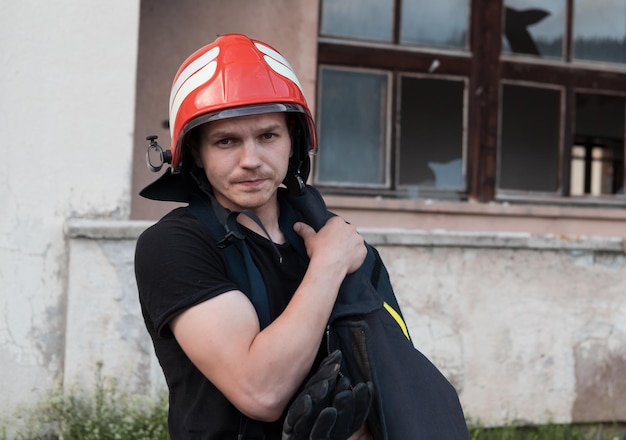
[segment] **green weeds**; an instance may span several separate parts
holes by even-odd
[[[38,404],[31,408],[18,409],[12,418],[0,422],[0,440],[165,440],[169,439],[167,431],[167,396],[164,391],[155,398],[123,392],[113,380],[105,380],[101,375],[101,364],[97,371],[95,389],[91,392],[76,390],[65,394],[60,386],[52,391]]]
[[[70,392],[64,392],[61,386],[51,392],[38,404],[31,408],[18,409],[11,419],[0,420],[0,440],[167,440],[167,395],[165,391],[152,398],[142,395],[127,393],[119,389],[114,380],[104,379],[101,374],[102,365],[98,365],[94,390],[88,391],[76,389]],[[538,426],[522,426],[515,424],[494,428],[486,428],[479,423],[469,422],[470,440],[626,440],[624,426],[599,424],[587,426],[550,424]]]
[[[477,424],[470,423],[469,426],[471,440],[622,440],[626,439],[625,433],[624,429],[616,425],[606,426],[602,424],[586,425],[575,425],[549,424],[534,426],[523,426],[512,424],[503,427],[489,428],[482,427]]]

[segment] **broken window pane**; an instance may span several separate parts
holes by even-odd
[[[573,58],[579,60],[600,61],[618,63],[626,63],[626,0],[576,0],[574,4],[573,45]]]
[[[400,43],[465,49],[467,44],[469,5],[469,0],[439,0],[434,2],[430,0],[403,0],[402,5],[402,10]]]
[[[393,18],[394,4],[393,0],[323,0],[322,7],[320,31],[321,35],[359,38],[380,41],[391,42],[393,37]]]
[[[319,151],[316,163],[316,182],[339,184],[358,184],[368,186],[380,186],[386,182],[387,115],[388,84],[389,79],[387,74],[327,68],[321,68],[320,73],[320,94],[318,100],[318,110]]]
[[[563,40],[566,18],[566,0],[505,0],[504,4],[502,49],[504,53],[521,54],[563,59]]]
[[[412,185],[461,190],[465,190],[465,182],[463,162],[464,140],[464,82],[460,80],[446,80],[403,76],[400,82],[400,148],[398,162],[400,185]]]
[[[624,194],[624,139],[626,112],[626,97],[595,94],[577,93],[576,98],[576,107],[574,145],[572,149],[570,185],[570,195],[583,195]]]
[[[552,192],[556,191],[558,186],[558,166],[560,135],[560,121],[561,91],[553,89],[504,84],[502,90],[501,127],[500,139],[498,187],[504,189]]]

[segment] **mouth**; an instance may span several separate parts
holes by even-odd
[[[253,179],[249,179],[236,181],[235,184],[242,187],[252,189],[260,187],[267,180],[263,178],[255,178]]]

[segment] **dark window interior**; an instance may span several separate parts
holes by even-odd
[[[316,161],[316,184],[326,192],[394,197],[422,196],[484,201],[542,201],[556,203],[626,204],[623,194],[626,104],[626,3],[604,0],[387,0],[322,0],[318,54],[320,67],[318,87],[321,149]]]

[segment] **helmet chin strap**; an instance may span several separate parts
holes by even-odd
[[[300,174],[297,170],[289,170],[283,181],[283,185],[284,184],[288,190],[290,194],[298,196],[303,194],[305,189],[306,185]]]

